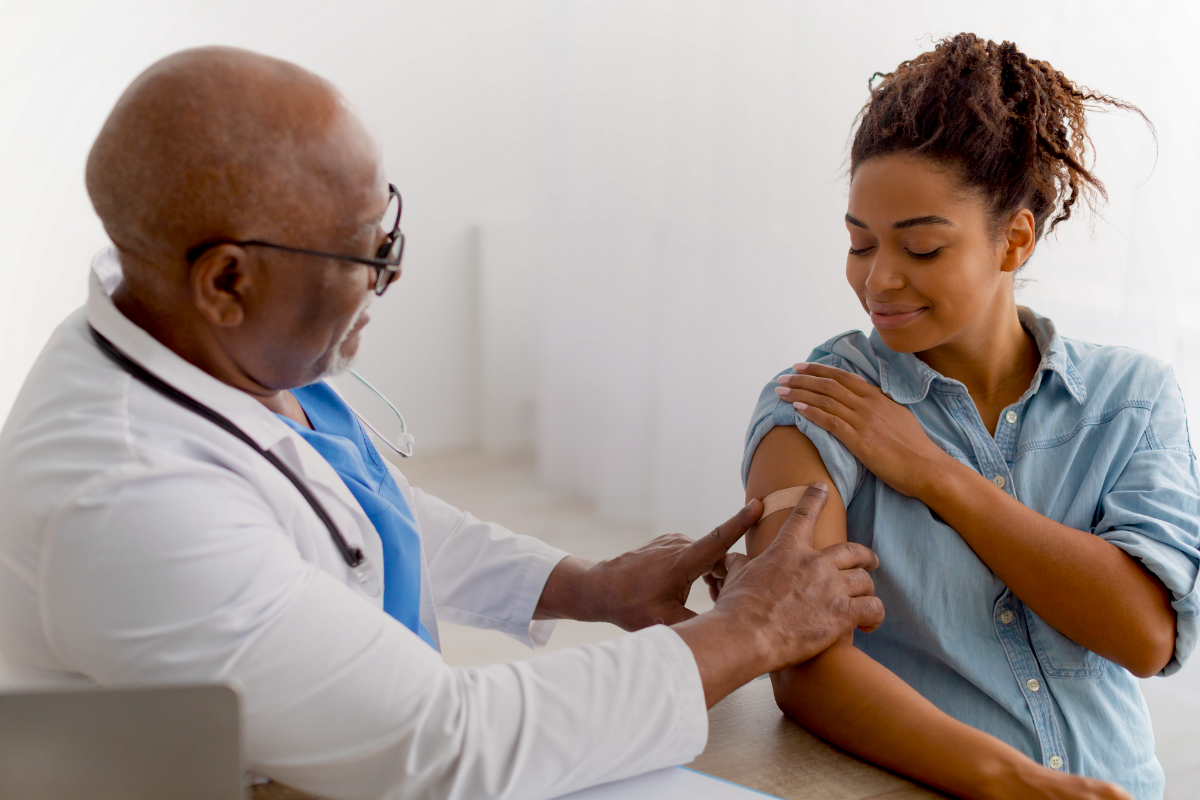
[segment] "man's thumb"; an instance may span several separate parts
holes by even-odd
[[[828,498],[828,485],[822,481],[815,481],[807,489],[780,530],[770,547],[798,544],[804,547],[812,547],[816,522]]]
[[[737,542],[746,532],[758,522],[762,512],[762,503],[757,499],[752,499],[729,519],[719,525],[707,535],[693,542],[689,547],[690,560],[695,564],[711,565],[717,562],[733,544]]]

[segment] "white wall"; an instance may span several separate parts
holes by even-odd
[[[403,281],[383,300],[366,337],[360,367],[405,411],[423,453],[481,443],[494,449],[528,446],[535,434],[544,476],[595,499],[610,515],[651,520],[660,528],[701,530],[741,501],[737,471],[746,416],[763,381],[831,334],[867,322],[843,284],[846,137],[871,75],[929,47],[930,38],[965,29],[1016,42],[1084,83],[1139,103],[1159,126],[1161,151],[1152,177],[1153,148],[1141,123],[1120,114],[1094,119],[1100,170],[1113,197],[1101,220],[1074,222],[1039,249],[1023,299],[1057,318],[1070,335],[1142,346],[1176,363],[1192,406],[1200,408],[1200,269],[1187,237],[1198,215],[1196,136],[1200,115],[1195,4],[1015,0],[1009,3],[893,2],[838,3],[596,0],[495,2],[183,2],[51,0],[20,4],[8,0],[0,9],[0,235],[6,246],[0,269],[0,418],[53,326],[83,300],[87,259],[105,240],[83,192],[85,152],[117,95],[140,70],[165,53],[203,43],[234,43],[293,60],[334,80],[380,134],[392,178],[404,192],[409,245]]]
[[[905,3],[805,4],[787,2],[567,3],[556,5],[545,69],[561,99],[542,133],[539,219],[550,222],[540,249],[550,271],[543,279],[538,454],[544,478],[591,496],[610,515],[651,520],[657,529],[704,530],[742,502],[738,473],[745,427],[757,393],[770,377],[837,332],[870,324],[844,283],[846,182],[844,172],[851,121],[867,97],[867,78],[921,52],[937,37],[966,29],[996,39],[1010,39],[1075,80],[1139,104],[1158,126],[1160,151],[1142,122],[1128,114],[1093,115],[1098,173],[1108,182],[1111,200],[1098,219],[1082,213],[1042,246],[1027,269],[1021,299],[1056,319],[1067,336],[1139,346],[1175,363],[1191,406],[1200,409],[1200,263],[1187,238],[1198,214],[1196,137],[1200,118],[1196,5],[1165,2],[1139,5],[1055,1],[964,4],[911,0]]]
[[[162,55],[190,46],[217,43],[247,47],[295,61],[331,79],[355,103],[382,140],[390,173],[405,197],[404,227],[409,239],[403,282],[383,299],[364,343],[362,368],[407,414],[425,452],[468,445],[478,438],[478,390],[473,272],[477,258],[471,228],[493,208],[512,218],[528,218],[536,155],[532,130],[545,112],[530,58],[547,38],[538,3],[249,0],[210,2],[43,0],[21,3],[3,0],[0,7],[0,235],[5,247],[0,262],[0,420],[7,414],[24,375],[57,322],[85,299],[87,261],[106,239],[83,190],[83,167],[90,144],[119,93],[143,69]]]

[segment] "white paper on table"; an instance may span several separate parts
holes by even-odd
[[[652,772],[639,776],[586,789],[564,796],[559,800],[759,800],[773,796],[683,767],[673,767]]]

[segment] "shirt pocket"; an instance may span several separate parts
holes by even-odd
[[[1105,659],[1073,641],[1044,621],[1029,609],[1025,607],[1025,613],[1030,639],[1037,659],[1044,675],[1057,678],[1098,678],[1104,675]]]

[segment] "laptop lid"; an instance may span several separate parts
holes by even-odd
[[[162,800],[244,800],[238,695],[229,686],[205,686],[14,693],[0,694],[0,798],[7,800]]]

